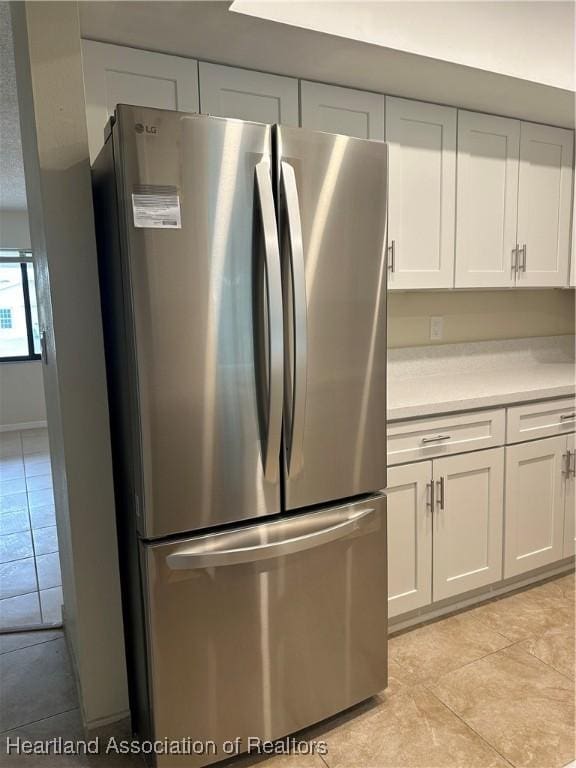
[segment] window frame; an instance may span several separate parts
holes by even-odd
[[[0,257],[0,263],[16,263],[20,265],[21,270],[22,284],[28,348],[28,355],[8,356],[0,356],[0,364],[7,363],[28,362],[41,360],[41,354],[34,351],[34,340],[33,333],[29,283],[27,265],[33,263],[31,251],[18,250],[14,249],[14,254],[19,254],[12,257],[8,257],[4,256]]]

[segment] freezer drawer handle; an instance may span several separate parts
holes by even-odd
[[[256,165],[256,184],[261,212],[265,257],[268,330],[268,376],[269,386],[266,406],[267,420],[267,431],[263,453],[263,465],[265,478],[272,483],[278,480],[278,464],[282,425],[283,387],[283,335],[282,294],[279,247],[270,166],[268,161],[264,160]]]
[[[281,161],[281,181],[286,213],[290,258],[291,296],[286,298],[292,307],[293,335],[293,378],[292,387],[287,380],[286,393],[287,399],[291,394],[291,400],[287,404],[287,412],[292,415],[288,433],[288,474],[294,476],[302,469],[304,462],[303,450],[307,377],[307,318],[306,285],[302,232],[297,184],[294,169],[288,162]],[[286,364],[286,375],[291,367]],[[287,352],[290,346],[286,344]]]
[[[375,513],[375,508],[368,508],[356,512],[347,519],[340,523],[299,537],[285,539],[281,541],[242,548],[232,548],[208,551],[198,551],[198,546],[172,553],[166,557],[167,566],[172,570],[188,570],[250,563],[294,554],[342,539],[359,530],[364,522]]]

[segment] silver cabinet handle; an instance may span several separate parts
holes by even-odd
[[[512,258],[511,269],[514,274],[516,274],[518,270],[518,258],[519,246],[517,243],[514,248],[512,250]]]
[[[563,466],[562,473],[569,479],[571,472],[571,452],[569,451],[566,453],[562,454]]]
[[[560,421],[564,422],[565,421],[572,421],[576,420],[576,412],[574,413],[564,414],[560,415]]]
[[[270,164],[267,160],[263,160],[255,167],[256,185],[261,215],[264,244],[266,279],[267,287],[265,291],[268,327],[267,357],[268,361],[268,386],[267,408],[263,408],[267,415],[267,424],[265,446],[263,452],[264,476],[271,482],[276,482],[278,475],[282,422],[283,388],[283,364],[284,360],[283,339],[282,290],[279,247]]]
[[[206,543],[200,542],[172,553],[166,557],[167,566],[172,570],[186,570],[252,563],[293,554],[317,547],[344,538],[359,530],[375,512],[375,508],[367,508],[354,513],[344,521],[304,535],[273,542],[249,546],[215,548],[210,551]]]
[[[286,212],[290,259],[289,265],[290,271],[291,296],[287,297],[287,305],[290,300],[293,308],[292,317],[293,327],[292,342],[294,347],[293,360],[293,381],[286,384],[286,398],[291,398],[287,410],[291,415],[288,437],[288,473],[293,476],[301,470],[304,462],[303,449],[307,378],[307,312],[303,241],[297,185],[293,167],[285,161],[281,162],[281,180]],[[290,365],[286,365],[285,369],[287,375]],[[287,352],[290,346],[286,344]]]
[[[392,273],[395,271],[395,240],[392,240],[388,246],[388,252],[389,256],[388,263],[388,271]]]
[[[525,243],[524,243],[520,249],[519,247],[519,253],[521,253],[522,257],[519,263],[518,267],[518,271],[521,272],[526,272],[526,255],[527,247]]]
[[[444,477],[442,476],[437,482],[437,487],[439,492],[436,501],[438,505],[440,510],[444,510],[445,506],[445,486]]]
[[[449,440],[451,439],[451,435],[446,435],[441,434],[433,436],[425,437],[420,440],[424,444],[435,442],[439,442]]]
[[[574,477],[576,478],[576,450],[572,451],[573,452],[568,451],[569,458],[571,456],[569,467],[568,477],[570,477],[570,474]]]
[[[426,507],[432,511],[434,507],[434,485],[433,481],[426,484]]]

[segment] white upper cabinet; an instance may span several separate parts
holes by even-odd
[[[302,127],[333,133],[342,134],[359,138],[379,140],[384,140],[384,95],[313,82],[301,81],[301,107],[302,111],[301,122]]]
[[[388,241],[389,288],[407,289],[416,288],[452,288],[454,280],[454,245],[456,178],[456,109],[442,106],[386,97],[386,140],[389,145],[389,218]]]
[[[287,125],[297,126],[299,122],[298,105],[298,80],[290,78],[232,67],[200,62],[199,66],[200,106],[202,113],[221,117],[227,117],[266,123],[281,123]]]
[[[437,601],[501,580],[502,573],[503,498],[504,488],[504,448],[498,448],[437,459],[433,461],[433,472],[435,483],[435,504],[433,538],[433,600]]]
[[[553,127],[523,122],[521,126],[518,213],[518,241],[520,248],[517,284],[521,286],[567,286],[570,240],[570,222],[572,191],[573,132]]]
[[[457,195],[456,257],[455,287],[512,287],[515,283],[516,234],[518,195],[518,174],[520,139],[520,121],[459,110],[458,115]]]
[[[82,46],[87,121],[90,156],[92,163],[104,143],[104,131],[105,125],[119,103],[192,112],[199,112],[197,62],[191,59],[84,40]]]

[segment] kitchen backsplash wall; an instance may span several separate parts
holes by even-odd
[[[438,344],[570,334],[575,331],[575,290],[517,290],[513,291],[484,291],[390,292],[388,296],[388,345],[394,348]],[[430,338],[430,317],[443,317],[443,330],[442,339],[434,342]]]

